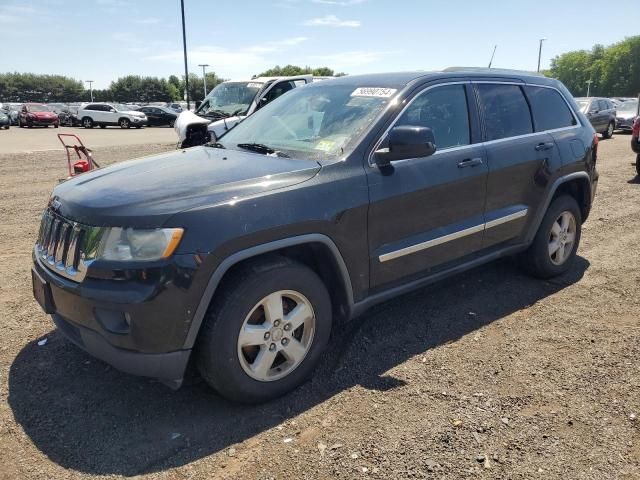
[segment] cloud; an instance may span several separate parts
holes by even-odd
[[[201,63],[210,63],[212,68],[224,76],[241,77],[249,77],[278,63],[272,56],[288,48],[294,47],[306,41],[308,37],[293,37],[275,41],[271,41],[232,50],[225,47],[213,45],[203,45],[190,48],[188,52],[189,64],[194,65]],[[183,49],[172,49],[144,57],[146,61],[180,64],[183,60]]]
[[[357,20],[342,20],[334,15],[328,15],[312,19],[311,19],[303,23],[306,26],[319,26],[338,27],[357,28],[361,26],[361,22]]]
[[[345,7],[350,6],[361,4],[366,2],[368,0],[310,0],[314,3],[328,5]]]
[[[36,10],[34,7],[21,5],[0,5],[0,23],[14,23],[21,22],[39,15],[44,15],[43,11]]]

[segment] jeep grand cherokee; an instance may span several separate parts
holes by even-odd
[[[223,396],[240,401],[257,402],[280,396],[308,378],[330,338],[331,325],[363,313],[370,305],[506,255],[518,254],[526,270],[543,279],[561,274],[571,268],[597,185],[597,135],[565,87],[555,80],[516,71],[453,69],[448,71],[349,76],[296,89],[262,108],[212,144],[122,163],[81,175],[56,186],[44,213],[33,255],[33,290],[36,298],[64,335],[83,349],[126,372],[154,377],[178,388],[191,356],[204,379]]]

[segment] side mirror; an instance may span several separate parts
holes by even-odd
[[[405,159],[426,157],[432,155],[436,152],[435,138],[431,128],[418,126],[398,126],[391,129],[388,136],[388,148],[377,149],[374,155],[375,162],[378,167],[384,167],[389,166],[392,161]]]

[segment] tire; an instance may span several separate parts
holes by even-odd
[[[125,118],[121,118],[119,121],[119,124],[122,129],[128,129],[131,127],[129,119]]]
[[[55,129],[59,128],[59,123],[55,123],[54,126],[54,128],[57,128]]]
[[[100,125],[101,130],[102,129],[105,129],[106,127],[106,125]]]
[[[175,120],[170,120],[168,126],[171,128],[173,128],[175,124]]]
[[[528,273],[536,277],[545,279],[560,275],[569,270],[574,262],[580,240],[582,219],[580,209],[576,200],[572,196],[562,195],[553,200],[548,208],[530,247],[520,255],[521,264]],[[569,226],[568,231],[562,232],[563,220],[569,220]],[[561,246],[551,253],[553,242],[557,247],[559,242]],[[573,230],[571,226],[571,216],[573,220]],[[564,233],[569,234],[563,238]]]
[[[196,344],[195,355],[197,368],[207,383],[223,396],[233,401],[245,403],[258,403],[279,397],[301,385],[312,373],[329,339],[332,320],[331,300],[324,284],[317,274],[306,266],[276,257],[272,262],[258,262],[237,272],[224,283],[208,311]],[[274,300],[271,304],[289,313],[298,305],[307,305],[312,313],[300,326],[287,329],[287,314],[282,315],[280,323],[277,315],[269,322],[261,303],[269,296]],[[258,322],[253,328],[265,327],[269,339],[262,335],[262,328],[254,338],[258,343],[249,342],[248,346],[241,347],[242,332],[251,331],[245,328],[247,321]],[[268,360],[263,371],[253,370],[258,360],[257,351]],[[287,352],[295,352],[299,360],[295,361],[296,355],[289,357]]]
[[[18,118],[18,122],[17,124],[19,128],[24,128],[24,124],[22,122],[20,118]]]
[[[637,176],[639,176],[640,178],[640,154],[638,154],[636,158],[636,170]]]
[[[607,127],[607,128],[602,134],[603,139],[610,139],[613,135],[615,127],[615,123],[610,121]]]
[[[82,120],[82,124],[84,128],[90,129],[94,127],[94,123],[91,117],[84,117]]]
[[[143,127],[139,125],[138,125],[134,127],[137,129],[141,129]]]

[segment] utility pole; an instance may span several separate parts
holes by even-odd
[[[541,55],[543,42],[547,40],[546,38],[541,38],[539,41],[539,48],[538,63],[537,72],[540,72],[541,60]]]
[[[488,66],[489,70],[492,66],[492,65],[494,58],[497,47],[497,43],[496,45],[494,45],[493,53],[492,53],[490,61]]]
[[[209,64],[199,64],[198,66],[202,67],[203,73],[204,91],[204,96],[206,99],[207,94],[206,75],[205,68],[209,66]]]
[[[93,102],[93,97],[92,86],[93,80],[85,80],[86,83],[89,83],[90,91],[90,101]]]
[[[588,84],[587,97],[591,96],[590,95],[590,89],[591,85],[593,82],[590,78],[587,82],[586,80],[587,86]]]
[[[187,106],[187,110],[190,110],[189,85],[188,78],[188,68],[187,55],[186,36],[185,21],[184,4],[184,0],[181,0],[182,29],[183,37],[183,49],[184,57],[185,79],[185,89]]]

